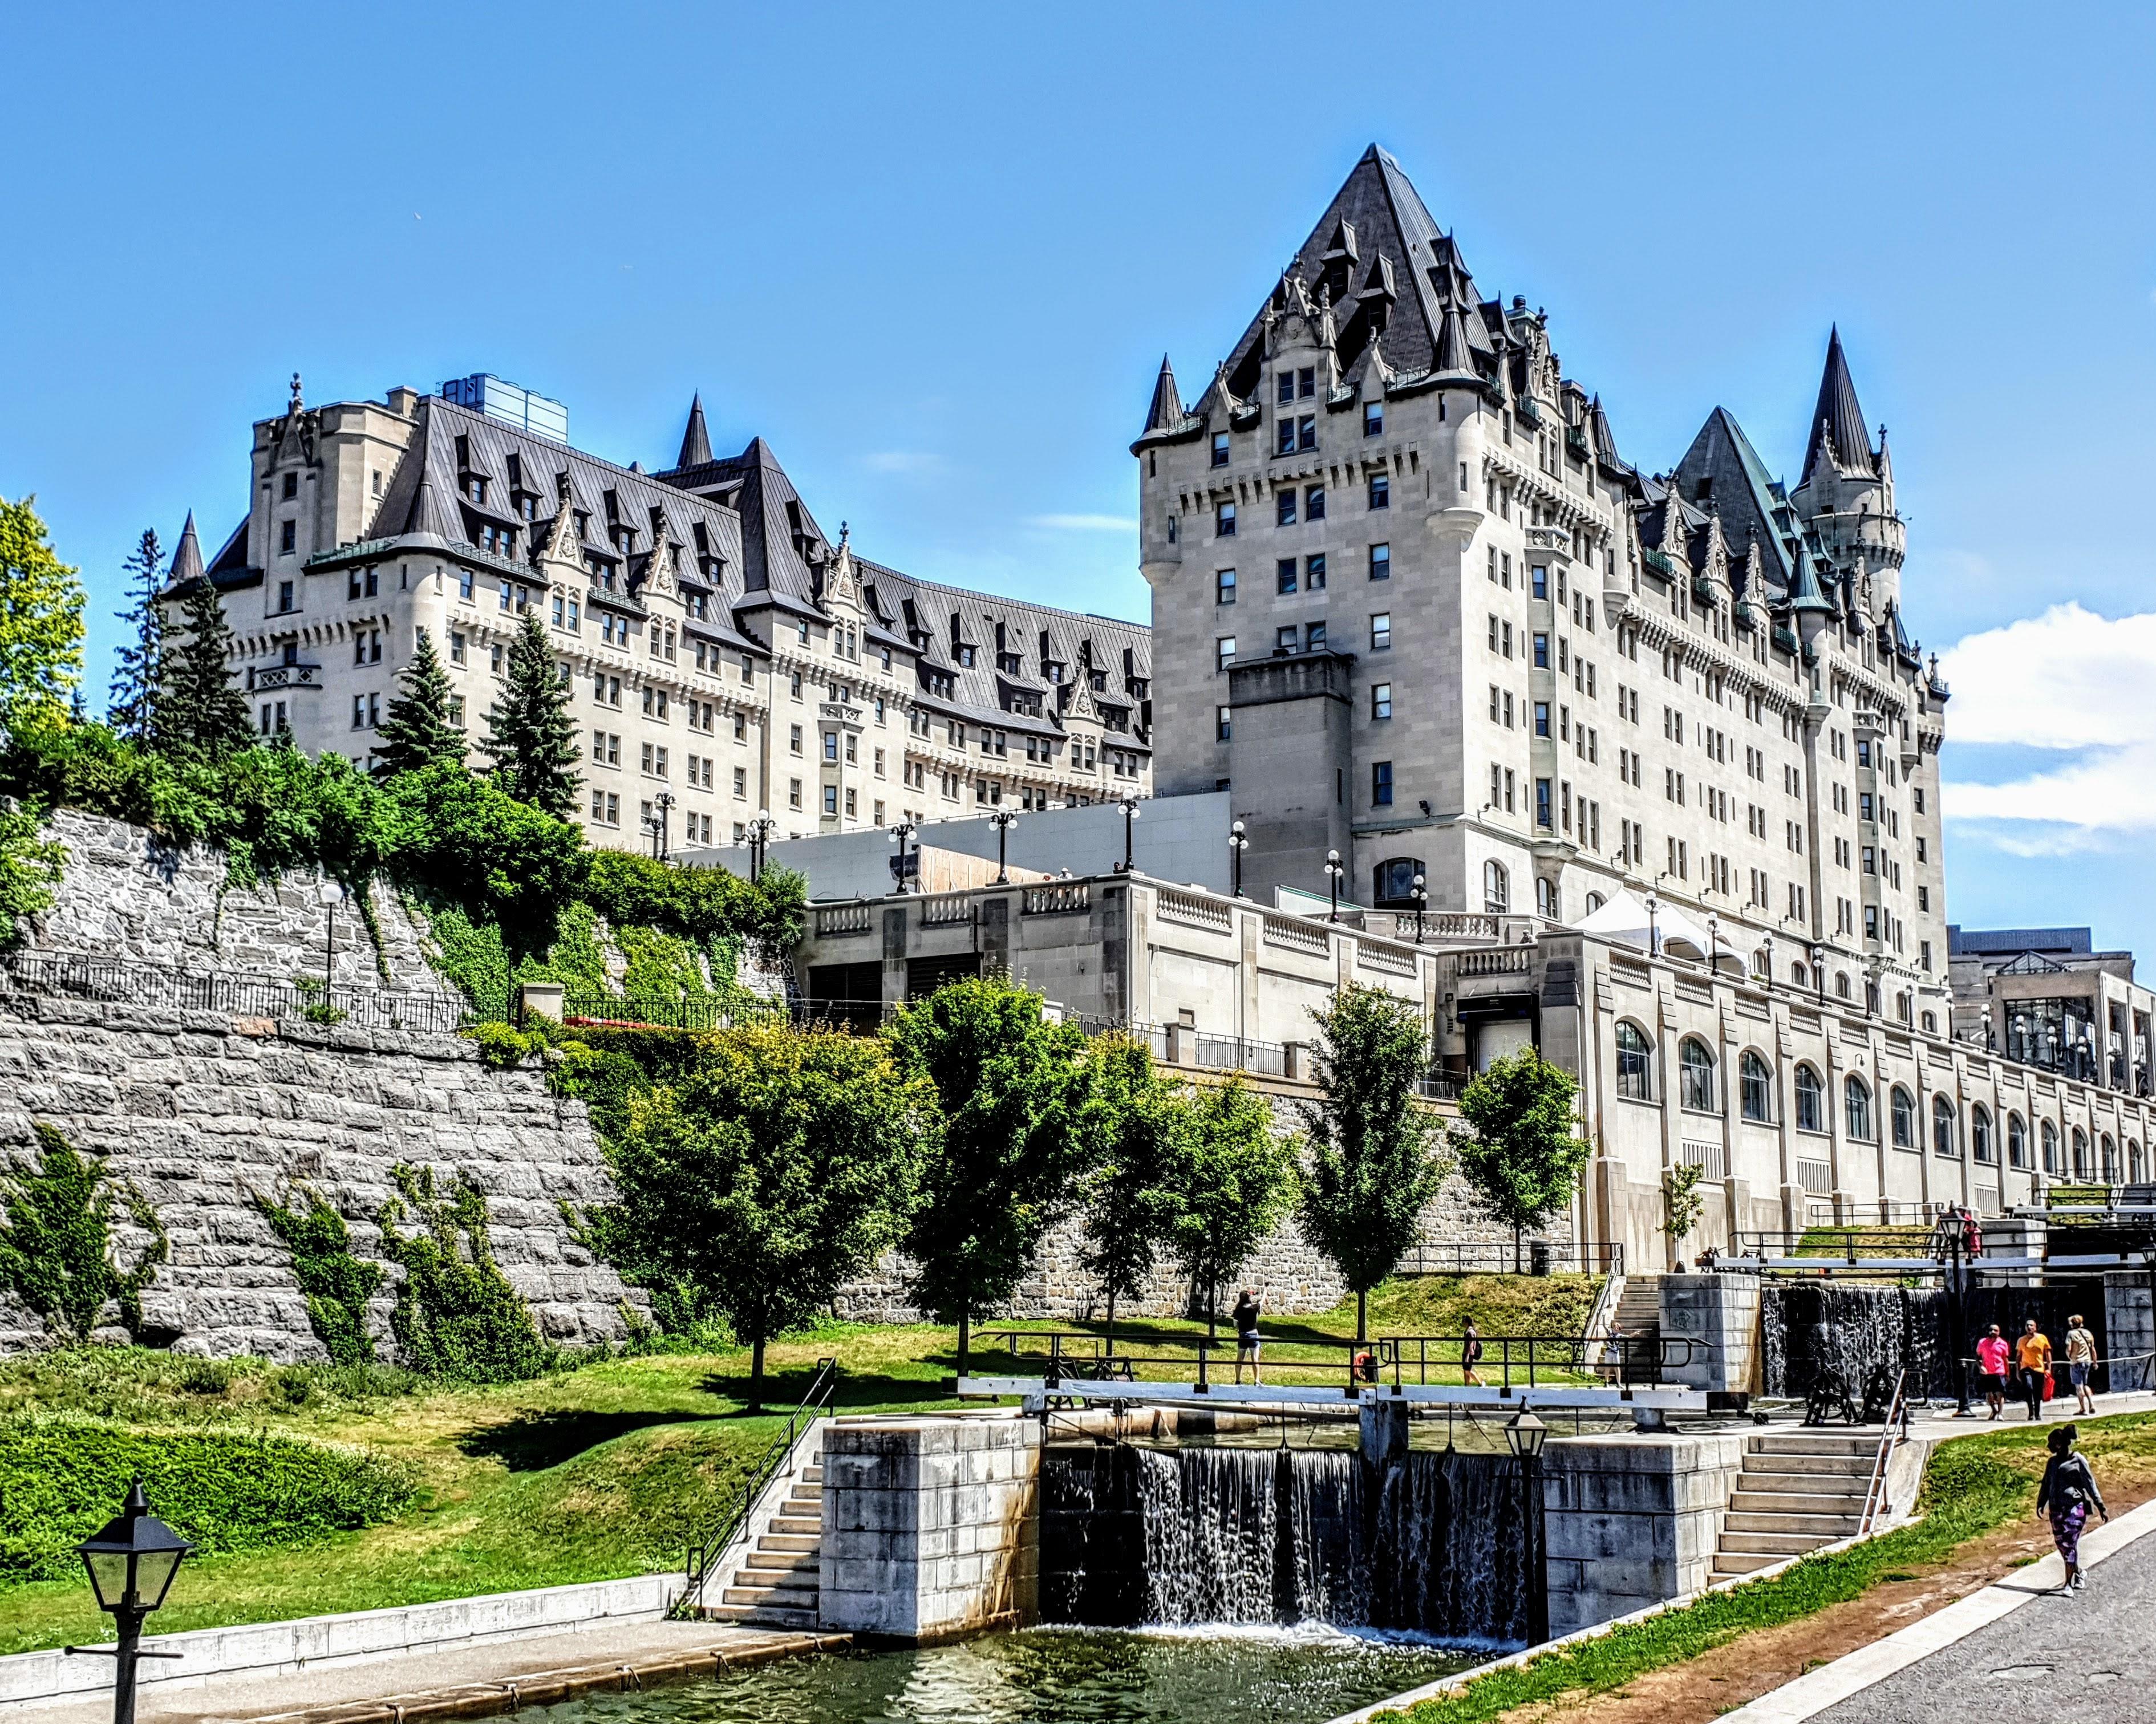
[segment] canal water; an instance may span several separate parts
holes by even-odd
[[[1395,1638],[1351,1634],[1322,1628],[1249,1629],[1209,1626],[1202,1630],[1125,1632],[1043,1628],[932,1648],[798,1660],[641,1693],[601,1695],[525,1715],[552,1724],[1317,1724],[1464,1668],[1489,1655]]]

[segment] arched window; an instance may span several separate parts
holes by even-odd
[[[1823,1090],[1818,1074],[1808,1065],[1799,1064],[1795,1069],[1794,1082],[1797,1128],[1801,1131],[1816,1133],[1825,1131]]]
[[[1791,980],[1793,986],[1802,987],[1807,985],[1810,978],[1806,966],[1800,962],[1791,965]]]
[[[1944,1158],[1956,1158],[1959,1153],[1958,1121],[1954,1106],[1949,1098],[1941,1094],[1934,1095],[1932,1108],[1933,1149],[1936,1156]]]
[[[2076,1127],[2072,1130],[2071,1141],[2072,1150],[2071,1169],[2072,1177],[2078,1180],[2086,1180],[2089,1175],[2088,1156],[2088,1140],[2086,1133],[2082,1128]]]
[[[1696,1038],[1686,1038],[1680,1044],[1681,1104],[1687,1111],[1710,1112],[1717,1111],[1714,1058],[1704,1042]]]
[[[2044,1120],[2041,1126],[2041,1164],[2044,1173],[2056,1175],[2059,1171],[2059,1147],[2057,1128],[2052,1121]]]
[[[2113,1138],[2107,1133],[2102,1137],[2100,1143],[2100,1160],[2101,1177],[2105,1184],[2117,1183],[2118,1179],[2117,1148]]]
[[[1421,859],[1398,856],[1378,863],[1373,871],[1374,903],[1378,907],[1411,911],[1419,908],[1414,889],[1418,879],[1424,876]]]
[[[1617,1057],[1617,1087],[1620,1096],[1645,1101],[1652,1100],[1652,1044],[1641,1029],[1630,1021],[1621,1021],[1616,1025],[1615,1038]]]
[[[1591,916],[1605,906],[1606,900],[1604,895],[1599,892],[1590,892],[1586,895],[1585,906],[1587,914]]]
[[[1771,1124],[1773,1117],[1773,1075],[1766,1061],[1756,1051],[1746,1050],[1740,1063],[1742,1116],[1748,1121]]]
[[[2025,1123],[2018,1114],[2009,1114],[2006,1130],[2009,1166],[2016,1168],[2025,1168],[2029,1166],[2027,1137]]]
[[[1994,1139],[1992,1118],[1987,1109],[1979,1103],[1972,1108],[1970,1137],[1973,1160],[1978,1163],[1992,1164],[1996,1161],[1996,1147]]]
[[[1846,972],[1837,973],[1835,979],[1835,992],[1840,998],[1845,999],[1851,997],[1851,978]]]
[[[1875,1141],[1876,1132],[1873,1120],[1871,1092],[1862,1080],[1854,1075],[1845,1078],[1845,1089],[1847,1135],[1852,1141],[1867,1142]]]
[[[1922,1014],[1922,1027],[1925,1033],[1935,1034],[1938,1029],[1937,1013],[1928,1010]]]
[[[2145,1183],[2145,1172],[2143,1149],[2137,1141],[2128,1140],[2127,1150],[2128,1178],[2130,1183],[2138,1184]]]
[[[1539,876],[1536,882],[1537,913],[1547,920],[1562,921],[1560,893],[1558,882]]]
[[[1770,955],[1763,947],[1753,952],[1750,962],[1750,972],[1753,977],[1763,982],[1771,983],[1772,978]]]
[[[1483,872],[1486,912],[1491,914],[1506,914],[1509,909],[1509,882],[1507,870],[1500,862],[1491,859],[1486,862]]]
[[[1898,1085],[1892,1089],[1891,1097],[1892,1143],[1896,1148],[1915,1150],[1920,1147],[1917,1138],[1917,1124],[1916,1102],[1910,1092]]]

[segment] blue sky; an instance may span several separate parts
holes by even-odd
[[[249,424],[280,408],[294,369],[320,400],[490,369],[567,401],[578,444],[647,465],[672,455],[691,390],[701,390],[719,444],[765,435],[829,528],[848,519],[865,553],[925,576],[1142,618],[1128,454],[1163,349],[1194,396],[1367,143],[1398,156],[1485,288],[1546,306],[1565,368],[1603,396],[1627,457],[1666,468],[1719,403],[1793,479],[1829,324],[1840,322],[1866,415],[1889,426],[1909,541],[1907,618],[1950,675],[1949,912],[1970,925],[2090,920],[2102,940],[2156,952],[2147,854],[2156,817],[2156,558],[2140,505],[2156,464],[2155,16],[2143,9],[1952,7],[1396,8],[1379,17],[1296,8],[515,7],[10,7],[4,15],[13,75],[0,118],[12,257],[0,274],[0,495],[32,491],[92,587],[94,675],[110,664],[119,562],[146,524],[170,539],[192,505],[210,551],[244,511]]]

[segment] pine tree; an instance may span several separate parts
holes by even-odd
[[[490,759],[497,781],[506,793],[557,818],[568,818],[576,810],[581,781],[573,768],[581,757],[579,734],[569,711],[569,690],[557,672],[547,630],[535,613],[529,613],[509,650],[503,695],[487,716],[489,734],[480,747]]]
[[[400,692],[393,696],[377,735],[377,771],[384,776],[418,770],[441,761],[462,765],[467,751],[464,731],[450,717],[451,685],[429,633],[421,630],[413,661],[398,677]]]
[[[116,615],[129,626],[129,640],[120,649],[118,667],[112,681],[107,720],[114,730],[136,743],[148,744],[158,695],[167,623],[157,598],[164,581],[164,556],[155,529],[145,529],[137,547],[122,566],[128,582],[129,608]]]
[[[253,736],[247,698],[233,685],[233,673],[227,668],[234,642],[213,584],[206,577],[192,583],[182,598],[182,638],[162,652],[158,694],[150,729],[153,745],[160,752],[181,759],[218,760],[250,744]]]

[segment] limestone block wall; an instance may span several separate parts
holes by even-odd
[[[1008,1416],[947,1417],[835,1421],[825,1429],[819,1604],[824,1629],[919,1641],[1029,1621],[1038,1614],[1040,1424],[1034,1419]]]
[[[1543,1450],[1543,1471],[1551,1634],[1558,1637],[1707,1587],[1722,1522],[1748,1444],[1746,1434],[1636,1434],[1553,1439]]]
[[[1682,1337],[1702,1344],[1681,1362],[1674,1357],[1680,1349],[1670,1348],[1666,1379],[1698,1389],[1743,1393],[1754,1390],[1763,1289],[1762,1278],[1755,1275],[1666,1275],[1658,1279],[1661,1333],[1665,1340]]]
[[[588,1204],[608,1193],[603,1162],[582,1103],[552,1097],[536,1072],[498,1073],[480,1065],[472,1044],[456,1039],[0,993],[0,1161],[26,1167],[34,1159],[33,1121],[54,1124],[80,1149],[100,1153],[152,1203],[168,1236],[172,1257],[143,1295],[144,1317],[179,1352],[303,1362],[326,1357],[311,1331],[288,1254],[254,1204],[254,1194],[283,1198],[297,1181],[312,1188],[347,1219],[357,1256],[380,1260],[377,1212],[394,1191],[390,1170],[399,1161],[471,1176],[488,1200],[494,1254],[549,1337],[576,1344],[625,1335],[622,1304],[643,1302],[570,1237],[558,1203]],[[41,1321],[0,1291],[0,1352],[50,1344]],[[369,1315],[381,1357],[392,1357],[387,1320],[398,1272],[392,1268]]]

